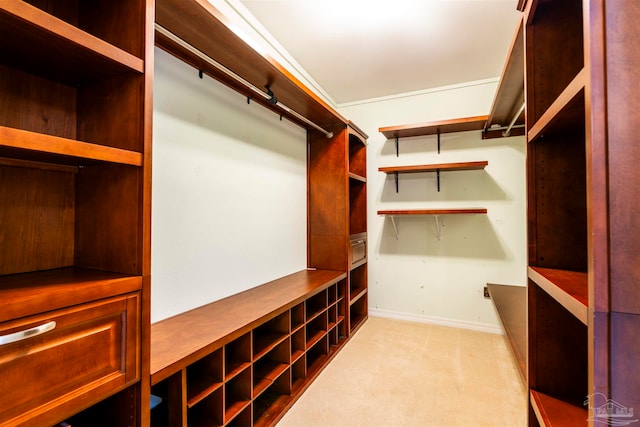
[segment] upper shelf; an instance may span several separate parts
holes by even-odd
[[[156,0],[156,23],[174,35],[256,87],[261,88],[269,87],[278,101],[316,124],[329,129],[340,126],[344,128],[349,122],[321,99],[281,65],[262,47],[253,48],[257,44],[239,33],[228,18],[206,0]],[[228,86],[249,97],[253,94],[250,90],[208,63],[200,57],[156,30],[156,44],[197,69],[205,72]],[[308,125],[292,114],[282,110],[259,96],[252,99],[308,129]]]
[[[501,132],[511,125],[515,127],[509,132],[511,136],[524,134],[524,81],[524,40],[523,21],[522,16],[518,22],[502,72],[498,87],[485,128],[484,138],[503,136]]]
[[[28,72],[36,74],[52,80],[74,86],[130,71],[142,73],[144,68],[143,60],[31,5],[22,1],[12,0],[3,2],[0,6],[0,56],[13,62],[4,65],[14,66]],[[41,67],[44,62],[48,67]]]
[[[413,124],[383,127],[378,130],[388,139],[431,135],[447,133],[451,133],[467,131],[480,130],[484,129],[488,116],[475,116],[473,117],[461,118]]]

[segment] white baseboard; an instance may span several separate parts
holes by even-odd
[[[504,332],[501,326],[497,325],[453,319],[430,316],[405,313],[373,308],[369,308],[369,316],[381,317],[414,322],[421,323],[432,324],[457,328],[497,334],[503,334]]]

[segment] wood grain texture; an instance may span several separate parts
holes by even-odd
[[[342,272],[319,270],[304,270],[249,290],[153,324],[151,328],[151,368],[152,380],[154,384],[188,365],[215,347],[219,347],[251,330],[269,316],[276,315],[342,279],[346,278],[346,274]]]
[[[20,0],[6,0],[0,8],[0,51],[7,60],[6,65],[18,65],[22,69],[73,86],[119,74],[126,70],[143,73],[143,60],[107,42]],[[40,67],[41,63],[47,63],[48,67]]]
[[[78,304],[87,301],[93,301],[113,295],[128,293],[140,290],[142,286],[142,281],[140,277],[126,275],[104,271],[69,267],[58,269],[0,277],[0,322],[4,322],[14,318],[19,318]]]
[[[536,415],[540,426],[549,427],[555,426],[560,427],[584,426],[588,416],[587,411],[583,408],[565,402],[559,399],[550,396],[546,394],[531,390],[530,395],[530,400]]]
[[[0,334],[23,329],[52,320],[56,322],[56,328],[44,334],[24,341],[3,345],[0,349],[0,358],[2,362],[3,381],[0,390],[4,397],[0,404],[0,422],[15,426],[21,423],[37,425],[51,425],[59,415],[51,411],[51,402],[66,405],[85,405],[93,399],[92,392],[99,390],[104,396],[140,378],[137,362],[139,331],[139,324],[136,320],[139,308],[136,294],[73,307],[66,309],[7,322],[0,324]],[[78,393],[77,389],[84,389],[85,393]],[[54,369],[63,365],[64,369]]]

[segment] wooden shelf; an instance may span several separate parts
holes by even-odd
[[[528,277],[570,312],[584,324],[588,325],[588,277],[587,273],[576,272],[529,266],[528,269]]]
[[[421,215],[441,215],[474,214],[487,214],[487,208],[461,208],[459,209],[426,209],[404,210],[381,210],[377,211],[377,215],[392,216]]]
[[[418,173],[423,172],[446,171],[450,171],[457,170],[461,171],[466,170],[482,170],[488,165],[488,161],[476,161],[474,162],[468,162],[446,163],[422,165],[398,166],[380,167],[379,171],[389,174],[390,173]]]
[[[12,158],[18,157],[22,159],[27,158],[31,160],[57,164],[81,166],[93,161],[101,161],[136,166],[143,166],[143,157],[142,153],[59,137],[4,126],[0,126],[0,155]]]
[[[17,0],[5,0],[0,7],[0,54],[7,61],[2,63],[73,86],[83,83],[97,81],[129,71],[142,73],[144,69],[143,60],[45,12],[23,1]],[[39,65],[44,63],[48,65],[45,68]]]
[[[350,179],[364,183],[366,183],[366,178],[360,175],[350,172],[349,173],[349,177]]]
[[[224,385],[224,382],[213,382],[192,397],[188,399],[187,404],[187,408],[191,408],[209,396],[214,392],[219,389]],[[202,379],[202,383],[206,383],[206,379]]]
[[[520,126],[511,130],[510,136],[524,135],[525,131],[524,124],[524,110],[520,111],[524,103],[524,32],[522,16],[518,22],[501,75],[496,93],[483,134],[483,138],[502,137],[502,133],[515,117],[514,126]]]
[[[267,365],[265,365],[258,371],[254,372],[254,377],[258,381],[254,384],[253,391],[253,397],[254,399],[264,392],[267,388],[275,382],[277,378],[285,372],[289,367],[289,365],[284,363],[278,363],[274,362]]]
[[[527,381],[526,367],[527,349],[527,333],[526,329],[527,317],[527,309],[526,286],[501,285],[488,283],[487,286],[490,296],[498,314],[520,372],[524,385]]]
[[[557,426],[562,427],[578,426],[582,427],[586,425],[588,417],[588,411],[583,407],[576,406],[561,400],[539,392],[530,389],[530,401],[536,417],[540,426],[547,427]]]
[[[488,116],[476,116],[472,117],[454,119],[421,123],[383,127],[378,130],[388,139],[422,136],[468,131],[483,130],[485,126]]]
[[[532,142],[545,134],[549,134],[567,132],[577,129],[584,129],[584,91],[587,75],[586,70],[583,68],[550,106],[533,125],[528,133],[528,141]]]
[[[269,52],[269,46],[257,46],[256,41],[250,40],[236,30],[232,22],[208,2],[201,0],[157,0],[156,5],[156,23],[198,50],[260,89],[269,85],[279,102],[317,124],[329,128],[337,126],[345,127],[349,122],[282,66]],[[198,70],[203,70],[208,74],[244,95],[253,96],[247,88],[239,84],[186,49],[156,31],[156,44]],[[257,102],[308,129],[308,125],[276,106],[272,105],[260,97],[251,97]]]
[[[289,334],[283,333],[279,333],[275,332],[269,333],[261,332],[258,337],[254,335],[253,353],[254,351],[253,359],[255,360],[259,359],[270,351],[287,338]]]
[[[64,268],[5,276],[0,276],[2,284],[0,288],[0,322],[33,314],[33,308],[37,306],[40,312],[45,312],[90,301],[101,299],[109,296],[118,295],[140,290],[142,286],[142,277],[126,275],[118,273],[82,268],[69,267]]]

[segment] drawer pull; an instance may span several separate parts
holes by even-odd
[[[51,321],[41,325],[27,329],[23,331],[13,333],[5,335],[0,335],[0,345],[3,345],[19,341],[39,335],[47,332],[53,330],[56,326],[56,321]]]

